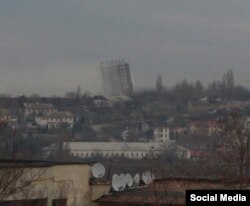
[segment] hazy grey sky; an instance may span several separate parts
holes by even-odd
[[[133,72],[136,87],[153,87],[158,74],[161,73],[164,85],[169,86],[185,78],[190,81],[201,80],[205,83],[220,79],[222,74],[228,69],[234,69],[236,81],[250,80],[250,0],[125,0],[0,0],[0,93],[25,94],[39,93],[43,95],[50,95],[54,94],[61,95],[67,91],[76,90],[77,85],[81,86],[83,91],[99,92],[100,85],[96,69],[100,61],[112,60],[123,58],[128,61]]]

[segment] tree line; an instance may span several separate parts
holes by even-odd
[[[168,89],[164,87],[162,83],[162,78],[160,74],[156,80],[156,85],[155,90],[146,91],[141,92],[145,94],[150,93],[161,99],[166,99],[172,101],[176,103],[185,104],[190,101],[196,101],[200,100],[205,97],[207,97],[208,101],[220,101],[243,100],[250,100],[250,91],[244,87],[240,85],[235,85],[234,75],[232,69],[226,71],[222,76],[221,80],[210,82],[206,88],[199,79],[195,82],[189,82],[185,79],[180,82],[176,83],[172,88]]]

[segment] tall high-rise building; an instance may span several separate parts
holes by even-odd
[[[109,96],[124,95],[128,95],[132,94],[133,90],[133,84],[132,82],[130,68],[128,63],[122,60],[118,60],[120,61],[115,61],[101,62],[100,68],[103,82],[103,86],[105,94],[105,95]]]

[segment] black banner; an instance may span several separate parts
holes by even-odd
[[[250,206],[250,190],[187,190],[186,193],[186,206],[218,206]]]

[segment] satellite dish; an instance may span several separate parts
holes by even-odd
[[[151,172],[152,181],[156,180],[155,179],[155,175],[152,173]]]
[[[133,178],[132,177],[128,172],[125,176],[126,184],[128,187],[132,187],[133,185]]]
[[[126,179],[126,175],[122,173],[121,172],[120,177],[125,183],[125,188],[126,186],[126,181],[127,183]]]
[[[148,185],[149,184],[153,182],[153,180],[152,175],[150,171],[145,171],[142,175],[142,179],[144,183]]]
[[[137,175],[136,173],[133,179],[134,185],[137,186],[139,185],[140,180],[140,176],[137,172]]]
[[[97,163],[93,165],[92,170],[92,175],[96,178],[102,178],[105,174],[105,168],[101,163]]]
[[[118,191],[123,191],[125,189],[126,185],[126,183],[122,177],[117,175],[118,176],[115,176],[112,180],[112,187],[114,190],[115,191],[120,192]]]
[[[116,174],[113,174],[112,179],[112,180],[120,176]]]

